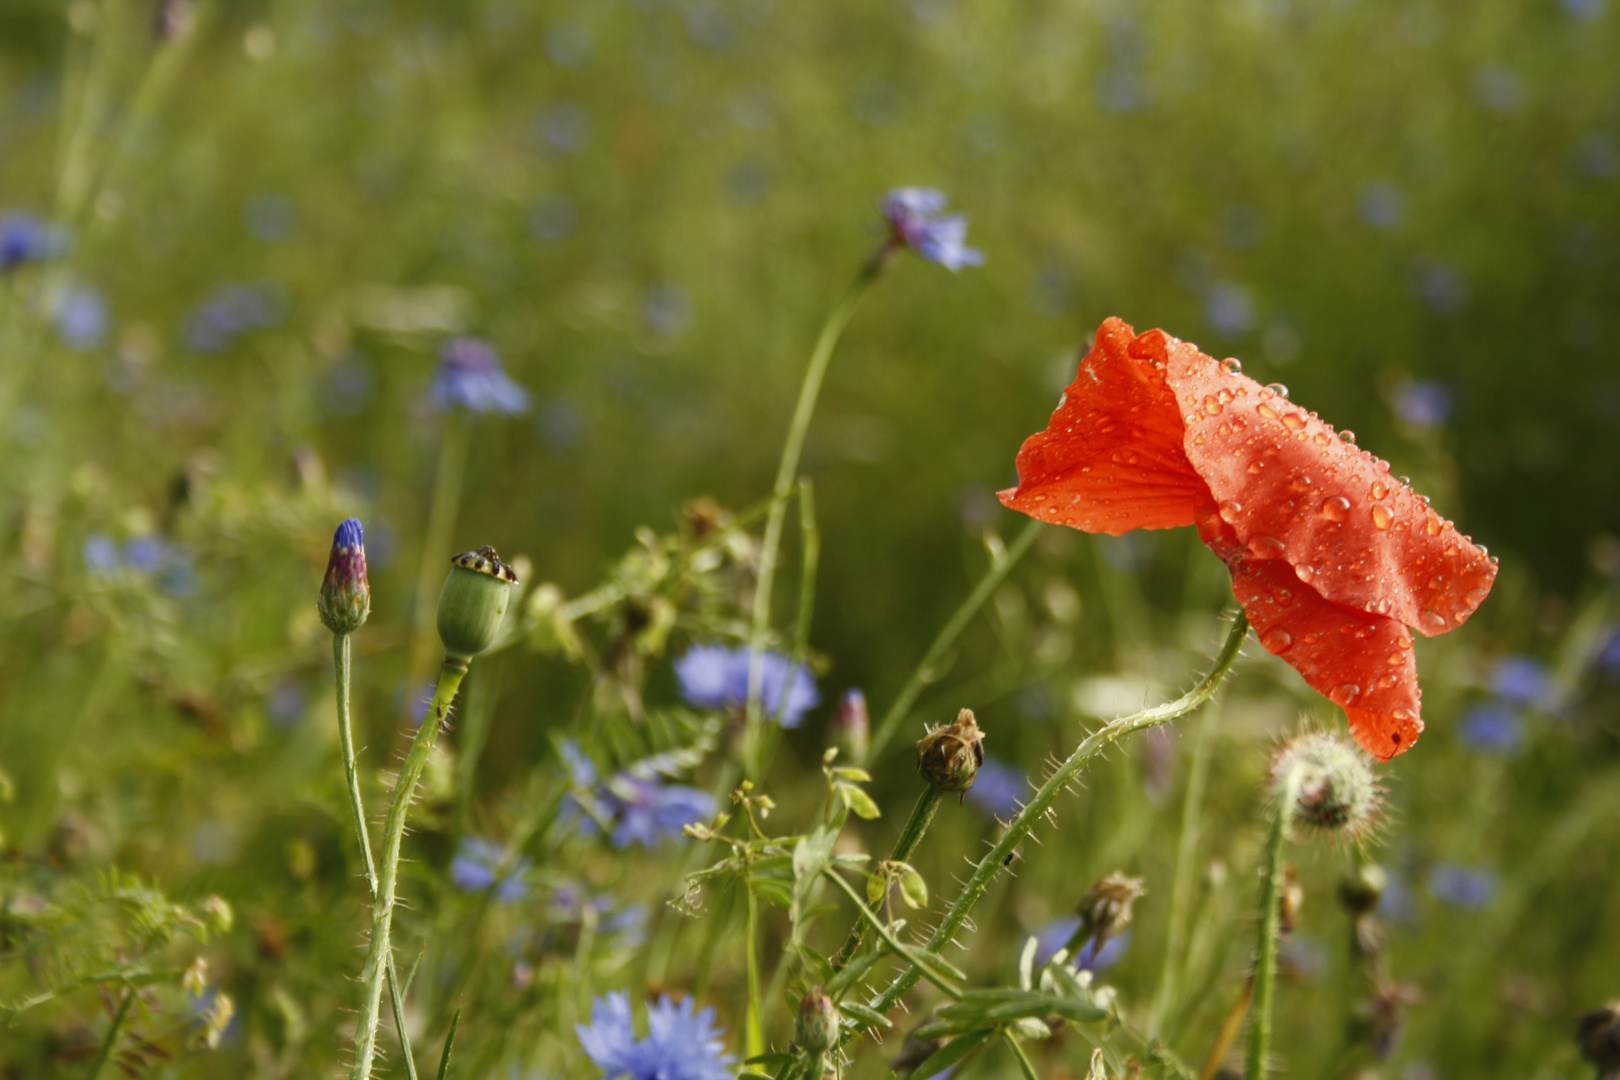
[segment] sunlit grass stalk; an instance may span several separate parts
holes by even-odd
[[[336,698],[341,750],[343,758],[352,819],[361,851],[369,895],[375,905],[378,888],[378,879],[368,832],[353,743],[350,698],[351,672],[351,642],[349,634],[339,633],[333,635],[334,664],[336,676]],[[390,949],[384,956],[393,1013],[408,1077],[418,1080],[403,1010],[404,997],[398,979],[393,955]]]
[[[1199,836],[1202,805],[1216,727],[1220,714],[1218,706],[1213,706],[1205,713],[1196,735],[1183,806],[1176,860],[1173,875],[1165,943],[1165,953],[1158,986],[1151,1005],[1146,1033],[1149,1038],[1156,1038],[1161,1034],[1166,1016],[1176,1002],[1186,952],[1185,943],[1189,926],[1193,884],[1196,877],[1193,867]]]
[[[797,404],[785,439],[760,552],[759,571],[754,599],[750,640],[751,657],[745,718],[745,776],[756,780],[763,764],[758,730],[763,722],[761,696],[765,644],[770,624],[772,596],[784,520],[795,482],[803,446],[831,356],[843,332],[868,289],[882,271],[883,259],[869,258],[832,309],[820,332],[803,378]]]
[[[436,643],[432,625],[443,569],[442,552],[449,550],[459,510],[469,439],[469,421],[459,410],[450,410],[445,414],[433,494],[424,539],[415,597],[408,675],[411,692],[426,677]]]
[[[95,1080],[115,1048],[118,1037],[136,996],[134,987],[127,987],[107,1033],[86,1076],[86,1080]]]
[[[1280,894],[1283,872],[1283,859],[1290,809],[1296,800],[1297,786],[1291,775],[1284,783],[1274,813],[1264,852],[1263,881],[1258,939],[1250,1017],[1248,1056],[1244,1076],[1245,1080],[1261,1080],[1265,1073],[1270,1044],[1272,1011],[1281,923]]]
[[[371,1075],[375,1050],[383,977],[391,947],[391,922],[396,899],[398,864],[406,820],[415,789],[457,691],[467,671],[467,662],[446,658],[428,711],[414,739],[396,782],[384,829],[384,840],[374,908],[371,940],[362,976],[363,989],[361,1011],[357,1025],[352,1080],[367,1080]]]
[[[939,954],[955,937],[992,881],[1059,796],[1104,749],[1131,733],[1186,716],[1205,704],[1221,685],[1236,660],[1249,625],[1241,610],[1236,616],[1212,667],[1194,687],[1175,701],[1114,720],[1090,735],[1056,768],[1007,827],[999,839],[979,861],[954,903],[923,947],[926,952]],[[888,1012],[923,976],[915,965],[909,965],[869,1006],[878,1013]]]
[[[875,728],[863,763],[876,760],[910,712],[922,690],[938,677],[937,666],[977,612],[1029,549],[1043,528],[1042,522],[1031,518],[1003,553],[993,555],[991,566],[972,591],[942,628],[913,672]]]

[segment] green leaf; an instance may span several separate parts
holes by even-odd
[[[850,784],[839,782],[837,788],[840,796],[850,811],[865,820],[873,820],[881,817],[881,811],[873,799],[862,789]]]
[[[1108,1013],[1088,1003],[1014,989],[995,988],[965,992],[959,1000],[938,1010],[939,1021],[944,1027],[942,1033],[972,1030],[980,1027],[999,1025],[1025,1017],[1043,1017],[1051,1015],[1073,1022],[1092,1022],[1106,1018]]]
[[[856,1003],[844,1002],[838,1008],[846,1015],[860,1021],[863,1026],[889,1029],[893,1027],[892,1022],[884,1015],[864,1005]]]
[[[881,903],[887,891],[889,884],[888,876],[882,872],[869,876],[866,887],[866,894],[869,907],[876,907]]]
[[[459,1005],[453,1018],[443,1049],[439,1069],[437,1075],[438,1080],[447,1080],[452,1051],[462,1010]]]
[[[886,954],[880,951],[875,951],[863,955],[851,961],[823,984],[825,992],[831,995],[837,995],[847,987],[857,985],[874,966],[885,958]]]
[[[1022,1017],[1012,1022],[1010,1029],[1025,1039],[1038,1041],[1052,1037],[1052,1029],[1041,1020],[1033,1017]]]
[[[992,1030],[983,1030],[962,1035],[950,1041],[913,1070],[911,1075],[921,1080],[935,1076],[957,1064],[982,1045],[996,1033]]]
[[[910,866],[905,866],[900,875],[900,884],[902,896],[907,904],[914,909],[925,908],[928,902],[928,890],[924,879],[921,874]]]
[[[871,775],[865,769],[849,766],[832,768],[832,774],[839,779],[863,783],[872,781]]]
[[[770,1067],[774,1070],[797,1060],[797,1056],[792,1054],[777,1052],[767,1052],[747,1059],[743,1064],[748,1065],[764,1065]]]

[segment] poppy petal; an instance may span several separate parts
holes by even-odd
[[[1185,422],[1187,457],[1255,559],[1283,559],[1327,600],[1371,614],[1391,616],[1429,636],[1455,628],[1469,617],[1489,593],[1497,565],[1402,482],[1390,476],[1388,464],[1346,440],[1320,418],[1185,343],[1153,330],[1133,342],[1130,352],[1159,360]]]
[[[1263,647],[1295,668],[1311,687],[1345,709],[1353,733],[1361,747],[1382,762],[1410,748],[1422,731],[1419,690],[1410,631],[1394,618],[1362,612],[1331,602],[1299,578],[1285,560],[1256,557],[1211,501],[1200,506],[1198,525],[1201,538],[1225,562],[1232,575],[1234,591]]]
[[[1118,535],[1136,528],[1168,528],[1192,524],[1194,503],[1205,497],[1206,487],[1187,460],[1183,420],[1158,365],[1127,352],[1134,333],[1128,324],[1111,317],[1099,329],[1094,346],[1082,360],[1074,383],[1067,389],[1047,428],[1026,439],[1017,457],[1019,486],[998,493],[1003,504],[1035,517],[1086,531]]]

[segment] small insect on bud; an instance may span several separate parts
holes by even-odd
[[[1134,903],[1146,894],[1144,879],[1130,877],[1115,871],[1095,881],[1079,902],[1078,909],[1082,924],[1076,937],[1089,936],[1095,941],[1093,955],[1099,952],[1106,943],[1130,925],[1133,915]]]
[[[803,997],[795,1027],[795,1043],[803,1050],[813,1054],[822,1054],[836,1046],[840,1032],[838,1011],[833,1001],[820,986],[815,986]]]
[[[959,793],[959,804],[971,786],[984,759],[982,743],[984,736],[972,711],[964,708],[953,723],[933,728],[916,744],[917,766],[924,779],[942,792]]]
[[[840,700],[836,715],[836,730],[841,748],[857,763],[864,762],[870,741],[870,723],[866,699],[860,689],[852,687]]]
[[[1617,1080],[1620,1076],[1620,1001],[1611,1001],[1601,1008],[1585,1014],[1578,1019],[1577,1038],[1583,1057],[1598,1067],[1600,1080]]]
[[[324,624],[333,634],[348,634],[356,631],[364,624],[369,614],[370,596],[363,539],[363,525],[358,519],[349,518],[336,529],[325,576],[318,599],[318,609]]]
[[[1359,838],[1370,828],[1380,804],[1380,789],[1366,757],[1354,744],[1328,733],[1305,733],[1289,742],[1275,760],[1272,770],[1274,791],[1279,799],[1291,800],[1286,809],[1292,823],[1326,836]]]
[[[437,618],[437,629],[449,659],[465,664],[492,644],[505,616],[513,584],[518,581],[515,572],[501,560],[494,548],[487,546],[455,556],[441,593]]]

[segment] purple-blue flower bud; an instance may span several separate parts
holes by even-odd
[[[335,532],[328,566],[318,600],[318,608],[324,624],[335,634],[353,633],[363,625],[369,615],[370,597],[363,538],[363,524],[357,519],[351,518],[344,521]]]
[[[870,741],[870,719],[866,700],[862,691],[856,687],[848,690],[839,703],[836,715],[836,731],[841,746],[857,763],[865,760]]]

